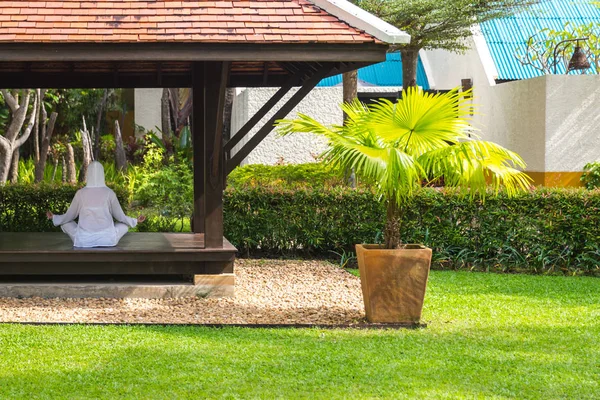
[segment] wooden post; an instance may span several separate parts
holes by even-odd
[[[205,67],[205,100],[210,99],[210,101],[205,101],[205,182],[204,186],[205,192],[205,248],[223,248],[223,198],[224,176],[223,122],[226,90],[229,71],[229,62],[206,62]]]
[[[194,207],[192,225],[192,231],[195,233],[204,233],[205,229],[205,164],[204,160],[205,156],[205,94],[204,90],[205,84],[205,62],[198,62],[193,64],[192,77],[192,136],[194,177],[193,181],[194,189]]]

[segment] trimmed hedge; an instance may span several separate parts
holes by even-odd
[[[326,190],[295,190],[255,187],[243,189],[229,189],[225,192],[224,217],[224,226],[225,236],[244,254],[261,254],[269,256],[276,256],[288,254],[327,255],[331,256],[330,250],[351,249],[355,243],[373,242],[383,226],[384,209],[371,192],[339,188]]]
[[[11,232],[45,232],[60,231],[60,227],[55,227],[46,217],[46,211],[50,210],[54,213],[59,214],[66,212],[76,192],[81,187],[70,185],[54,185],[42,184],[40,185],[10,185],[0,186],[0,231]],[[123,206],[127,204],[128,193],[126,189],[119,187],[112,187]]]
[[[600,275],[600,192],[581,189],[539,189],[510,198],[504,194],[481,201],[472,201],[451,190],[425,189],[420,192],[402,223],[402,237],[406,243],[424,243],[434,250],[434,267],[454,269],[472,269],[510,272],[553,273]],[[372,192],[345,189],[300,191],[254,188],[245,190],[228,190],[225,199],[225,236],[244,254],[283,255],[292,253],[326,255],[331,251],[352,251],[355,243],[376,243],[381,241],[385,211]]]
[[[510,199],[504,194],[481,201],[472,201],[451,190],[423,189],[417,196],[402,225],[402,236],[405,242],[423,243],[434,249],[434,268],[489,270],[511,272],[554,273],[600,275],[600,192],[581,189],[538,189]],[[354,243],[376,243],[381,241],[385,214],[383,206],[371,191],[342,188],[311,190],[297,190],[253,187],[241,189],[228,189],[225,193],[225,236],[245,255],[277,256],[290,255],[331,256],[333,251],[353,251]],[[44,215],[47,208],[59,213],[65,211],[77,188],[69,186],[8,186],[0,187],[0,231],[57,231]],[[124,189],[116,189],[117,194],[123,205],[127,194]]]

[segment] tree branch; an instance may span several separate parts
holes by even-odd
[[[18,148],[23,145],[30,135],[32,131],[35,124],[36,116],[36,107],[37,109],[39,99],[34,94],[34,105],[32,110],[30,114],[30,118],[27,126],[23,134],[15,140],[14,145],[14,149]]]
[[[4,98],[6,104],[8,105],[12,112],[16,112],[19,106],[17,101],[16,100],[8,90],[4,89],[0,89],[0,91],[2,94]]]

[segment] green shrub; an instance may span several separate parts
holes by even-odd
[[[580,179],[584,186],[588,189],[592,190],[600,187],[600,162],[593,162],[587,163],[584,167],[584,171]]]
[[[424,243],[434,250],[434,268],[490,270],[512,272],[583,274],[600,274],[600,191],[588,191],[584,189],[540,189],[511,198],[502,193],[496,198],[487,199],[485,203],[470,200],[451,190],[426,189],[416,197],[402,224],[402,235],[409,243]],[[286,254],[313,254],[326,255],[331,251],[353,251],[353,244],[380,242],[384,219],[384,210],[371,192],[346,189],[294,191],[258,188],[240,190],[227,190],[225,198],[225,235],[243,254],[261,254],[275,256]]]
[[[144,162],[140,169],[132,168],[127,183],[134,189],[133,199],[144,207],[150,207],[158,210],[160,215],[164,217],[178,219],[182,221],[191,215],[193,207],[193,169],[190,161],[182,159],[176,159],[173,155],[164,163],[164,150],[154,144],[150,144],[144,158]],[[166,226],[162,222],[160,226]]]
[[[41,185],[10,185],[0,186],[0,231],[11,232],[43,232],[60,231],[60,228],[53,226],[52,222],[47,219],[45,213],[49,210],[60,215],[66,211],[79,187],[70,185],[55,185],[43,184]],[[116,194],[122,206],[126,209],[128,195],[127,191],[121,187],[112,187]]]
[[[452,190],[426,189],[419,193],[402,222],[402,236],[408,242],[425,244],[433,249],[433,267],[447,269],[473,269],[490,271],[600,275],[600,192],[581,189],[538,189],[510,198],[502,193],[496,198],[488,198],[485,202],[471,201]],[[372,191],[343,188],[293,190],[282,188],[247,187],[226,189],[224,199],[224,235],[245,255],[275,256],[291,255],[332,257],[332,250],[342,254],[354,251],[355,243],[379,243],[386,213]],[[0,231],[57,231],[45,217],[45,211],[65,212],[77,188],[69,186],[8,186],[0,187]],[[189,218],[171,218],[149,209],[142,212],[149,215],[148,222],[139,226],[139,231],[172,231],[189,230]],[[128,194],[125,189],[117,188],[116,192],[122,204]]]
[[[259,252],[266,255],[299,254],[313,254],[330,255],[329,250],[353,248],[354,243],[373,242],[384,224],[384,210],[372,193],[368,191],[339,188],[320,190],[294,190],[256,187],[243,189],[229,189],[225,192],[224,205],[224,226],[225,236],[244,254]]]
[[[273,166],[258,164],[252,164],[237,168],[228,176],[227,180],[228,186],[235,188],[247,187],[268,186],[288,188],[316,188],[338,186],[344,186],[343,174],[322,163],[308,163],[306,164],[282,165]]]

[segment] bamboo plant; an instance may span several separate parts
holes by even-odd
[[[402,92],[402,97],[395,103],[382,99],[368,106],[358,101],[343,104],[342,108],[347,117],[345,125],[326,126],[306,115],[299,114],[297,119],[281,120],[277,122],[278,132],[284,135],[300,132],[310,132],[323,136],[328,140],[329,148],[324,155],[324,160],[343,170],[354,169],[357,175],[376,183],[377,189],[387,208],[387,216],[384,231],[385,247],[389,249],[401,248],[400,225],[402,217],[415,194],[426,183],[442,179],[445,186],[458,187],[473,198],[479,196],[484,197],[489,190],[496,194],[502,187],[510,194],[530,188],[530,178],[520,170],[525,169],[525,163],[519,155],[492,142],[479,140],[469,123],[473,111],[469,92],[460,92],[458,88],[443,94],[430,94],[414,86]]]

